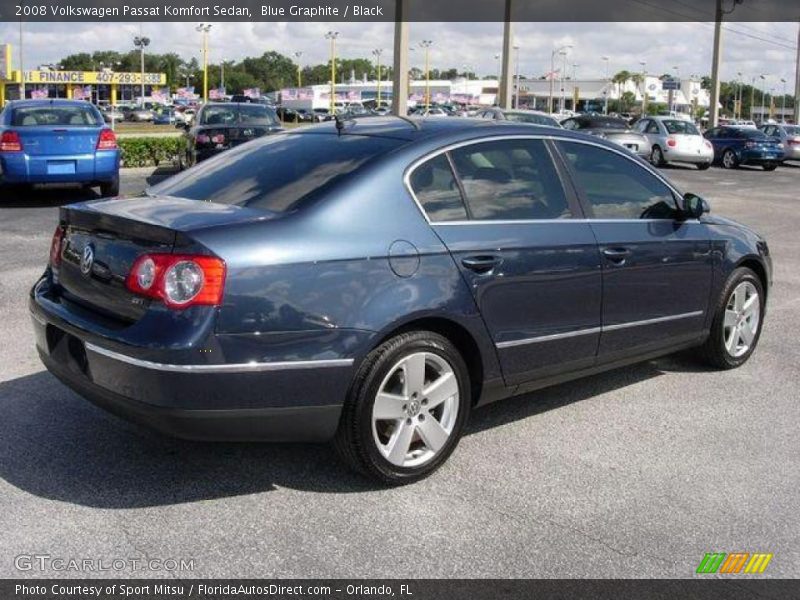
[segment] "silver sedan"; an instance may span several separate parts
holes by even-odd
[[[674,162],[695,164],[701,171],[709,168],[714,158],[714,151],[711,143],[705,140],[694,124],[685,120],[664,116],[655,116],[642,119],[636,123],[634,129],[647,137],[651,145],[650,160],[655,166],[663,166],[669,163]]]
[[[780,124],[768,124],[758,128],[768,136],[775,138],[783,143],[786,160],[800,160],[800,125]]]

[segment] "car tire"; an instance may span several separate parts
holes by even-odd
[[[739,162],[734,151],[727,148],[723,153],[721,161],[722,161],[722,166],[727,169],[734,169],[739,166]]]
[[[741,267],[734,270],[726,283],[714,309],[714,315],[709,336],[700,350],[700,357],[710,366],[720,369],[732,369],[740,366],[748,360],[757,346],[763,325],[765,302],[763,284],[757,275],[749,268]]]
[[[704,171],[709,169],[711,167],[711,163],[701,163],[697,165],[698,170]]]
[[[108,182],[104,182],[100,184],[101,197],[109,197],[118,196],[120,192],[120,181],[118,176],[112,180]]]
[[[650,161],[654,166],[659,167],[663,167],[667,164],[664,158],[663,152],[659,146],[653,146],[650,157]]]
[[[774,171],[777,169],[778,165],[775,163],[770,163],[762,165],[764,171],[771,172],[769,171]]]
[[[334,444],[343,461],[353,469],[383,484],[398,485],[415,482],[427,476],[441,466],[457,446],[471,409],[471,388],[469,374],[463,357],[449,340],[438,334],[426,331],[414,331],[393,337],[372,351],[364,360],[355,376],[344,405]]]

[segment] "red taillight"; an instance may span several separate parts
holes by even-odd
[[[793,139],[788,139],[787,142],[788,145],[800,145],[800,138],[797,138]]]
[[[61,253],[64,234],[64,229],[60,224],[55,230],[52,238],[50,250],[50,263],[51,267],[58,267],[61,262]]]
[[[19,134],[15,131],[4,131],[0,137],[0,152],[22,152],[22,143]]]
[[[225,136],[222,134],[216,134],[218,135],[214,135],[211,139],[212,142],[216,144],[224,144],[225,142]]]
[[[667,140],[667,145],[670,147],[675,147],[677,144],[677,142],[675,138],[669,137]]]
[[[111,129],[102,129],[96,146],[96,150],[112,150],[118,148],[117,144],[116,137],[114,133]]]
[[[134,293],[163,301],[170,308],[184,308],[194,305],[210,305],[215,306],[221,304],[223,293],[226,268],[224,261],[215,257],[196,255],[170,254],[149,254],[138,257],[126,279],[126,287]]]
[[[198,134],[196,137],[196,145],[205,144],[211,143],[211,139],[208,135],[204,134]]]

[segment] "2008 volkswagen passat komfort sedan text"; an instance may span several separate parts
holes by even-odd
[[[710,214],[702,198],[681,195],[657,171],[624,149],[594,137],[537,126],[455,119],[419,122],[395,117],[346,122],[340,134],[332,123],[252,141],[175,176],[139,197],[94,201],[62,207],[47,270],[33,288],[30,301],[39,352],[46,366],[69,386],[110,411],[184,438],[237,440],[333,440],[345,460],[356,469],[387,482],[413,481],[437,468],[453,451],[473,407],[568,379],[691,347],[714,366],[731,369],[744,363],[756,347],[763,322],[772,269],[766,242],[746,227]]]

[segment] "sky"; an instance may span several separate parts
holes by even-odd
[[[640,61],[646,61],[648,74],[674,73],[677,65],[681,76],[710,74],[714,23],[652,23],[516,23],[515,43],[520,46],[520,72],[525,76],[539,76],[550,70],[550,56],[554,48],[568,44],[573,46],[566,59],[568,77],[576,73],[578,78],[605,77],[605,66],[601,56],[609,56],[609,69],[612,74],[620,70],[641,71]],[[248,22],[244,23],[214,23],[209,37],[209,61],[235,60],[273,50],[289,55],[300,51],[302,64],[316,64],[328,61],[329,46],[323,35],[330,30],[339,31],[338,56],[371,58],[372,49],[383,48],[383,62],[391,61],[394,23],[332,23],[318,22],[290,23]],[[98,50],[128,51],[133,48],[132,39],[141,32],[151,38],[150,50],[157,53],[176,52],[185,58],[200,57],[200,34],[195,32],[192,23],[41,23],[25,23],[25,68],[57,62],[65,54]],[[766,74],[765,82],[759,80],[760,87],[782,93],[781,77],[787,80],[787,92],[792,93],[794,85],[798,22],[779,23],[726,23],[723,41],[722,78],[731,81],[741,72],[745,81]],[[500,69],[495,55],[501,52],[503,23],[454,23],[411,23],[410,42],[415,51],[410,54],[411,66],[423,67],[423,53],[417,43],[425,38],[433,41],[430,51],[431,68],[464,68],[464,64],[480,75],[494,74]],[[19,23],[0,23],[0,42],[18,45]],[[15,49],[12,69],[16,64],[17,57]]]

